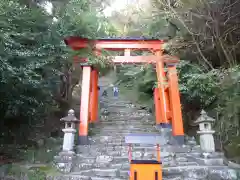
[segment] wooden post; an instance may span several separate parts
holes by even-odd
[[[88,144],[88,132],[89,108],[90,91],[91,77],[91,66],[87,65],[85,65],[81,67],[83,67],[82,74],[82,82],[81,95],[81,99],[80,116],[79,135],[79,144],[84,145],[84,144]]]
[[[165,124],[169,124],[169,122],[167,116],[167,104],[165,94],[165,86],[167,85],[166,78],[164,71],[164,64],[163,60],[161,56],[162,56],[162,52],[160,51],[159,51],[155,54],[159,57],[159,61],[157,62],[156,63],[157,81],[159,93],[160,103],[161,121],[161,122]]]
[[[92,107],[91,109],[92,105],[92,90],[93,92],[92,85],[92,78],[93,80],[92,75],[92,69],[91,67],[90,81],[90,90],[89,99],[89,103],[88,112],[89,110],[88,119],[89,124],[91,121]]]
[[[166,100],[166,107],[167,113],[166,111],[167,115],[167,117],[169,124],[171,122],[171,118],[172,118],[170,105],[169,96],[169,89],[170,88],[166,87],[164,92]]]
[[[159,94],[159,90],[158,88],[154,88],[154,97],[155,111],[156,124],[158,125],[162,123],[161,119],[161,115],[160,102]]]
[[[94,69],[93,71],[92,69],[91,76],[91,84],[92,82],[91,87],[92,90],[91,95],[91,110],[90,121],[91,123],[95,123],[97,121],[98,113],[98,71]]]
[[[173,135],[178,136],[183,136],[184,134],[182,116],[182,114],[180,100],[180,95],[178,85],[178,78],[177,73],[176,66],[175,64],[173,65],[168,65],[168,76],[169,90],[170,102],[170,106],[172,113],[171,112],[172,118],[172,131]]]

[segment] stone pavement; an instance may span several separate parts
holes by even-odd
[[[91,144],[86,146],[78,146],[76,149],[77,155],[70,173],[60,176],[48,177],[49,180],[124,180],[128,179],[129,166],[128,157],[128,149],[127,144],[124,143],[124,136],[130,133],[141,133],[148,132],[161,134],[168,139],[169,143],[161,147],[161,158],[163,165],[163,180],[228,180],[237,179],[234,170],[230,170],[227,166],[224,165],[223,155],[220,153],[215,153],[208,157],[203,157],[199,146],[193,141],[191,139],[186,141],[185,145],[179,145],[172,141],[170,135],[155,126],[155,122],[154,117],[145,110],[139,109],[123,97],[114,98],[110,96],[107,97],[101,97],[101,102],[108,112],[106,117],[102,116],[101,120],[94,129],[95,134],[90,138]],[[133,149],[133,159],[156,159],[156,148],[151,145],[136,145]]]

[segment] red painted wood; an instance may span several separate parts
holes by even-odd
[[[92,85],[91,89],[92,87],[91,95],[91,99],[90,103],[91,107],[90,121],[91,123],[95,123],[97,121],[98,109],[98,71],[94,69],[93,71],[92,69],[91,76],[91,83],[92,83],[91,87]]]
[[[160,124],[162,123],[161,119],[162,121],[161,117],[161,113],[160,104],[159,89],[158,88],[154,88],[154,98],[155,112],[156,124]]]
[[[78,37],[67,37],[69,38],[65,38],[64,42],[65,40],[66,45],[70,46],[73,50],[78,50],[84,48],[86,48],[91,45],[92,47],[97,49],[114,50],[134,49],[144,49],[161,50],[164,43],[162,40],[129,40],[125,39],[121,40],[110,40],[112,39],[106,40],[91,40],[85,39]]]
[[[84,66],[82,72],[82,82],[81,95],[81,99],[80,116],[79,132],[79,136],[87,136],[88,134],[88,129],[89,111],[90,88],[91,78],[91,67],[89,66]]]
[[[161,119],[162,123],[168,124],[169,122],[167,116],[167,106],[165,94],[165,91],[164,91],[167,84],[164,70],[164,62],[162,61],[158,61],[156,64],[157,81],[158,90],[159,90],[160,105]],[[161,57],[162,53],[161,51],[160,51],[156,53],[156,57]]]
[[[179,89],[178,84],[178,77],[177,73],[176,66],[169,66],[168,69],[168,76],[169,90],[170,104],[172,112],[172,134],[175,136],[182,136],[184,135],[183,122],[182,117],[182,113],[181,106]]]

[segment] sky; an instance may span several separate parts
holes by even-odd
[[[52,14],[52,10],[53,6],[52,3],[47,1],[48,2],[46,2],[42,5],[49,14]]]
[[[106,15],[105,16],[109,17],[107,16],[111,16],[111,13],[114,11],[118,11],[125,8],[127,5],[128,7],[128,4],[134,3],[135,0],[116,0],[111,4],[112,5],[108,7],[102,12]]]

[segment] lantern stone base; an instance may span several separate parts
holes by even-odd
[[[73,162],[76,157],[75,153],[72,151],[63,151],[59,153],[59,155],[54,157],[54,163],[56,167],[60,172],[65,173],[70,173],[73,166]]]

